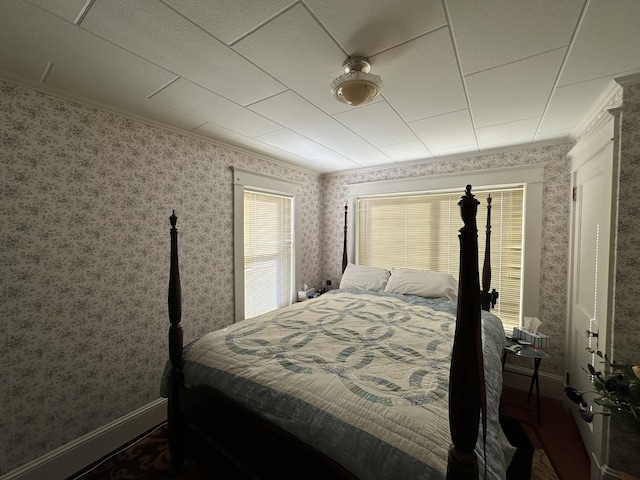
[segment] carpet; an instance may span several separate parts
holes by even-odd
[[[170,455],[167,439],[167,426],[163,424],[142,438],[94,465],[84,472],[70,478],[69,480],[197,480],[214,478],[196,464],[187,462],[184,471],[179,475],[173,475],[170,465]],[[532,470],[531,480],[559,480],[545,451],[539,436],[534,426],[527,424],[522,424],[535,447]],[[215,476],[221,480],[230,480],[234,477],[225,476]]]

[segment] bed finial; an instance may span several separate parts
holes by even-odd
[[[460,230],[460,232],[464,232],[468,228],[477,231],[476,217],[477,213],[477,208],[480,203],[471,192],[472,186],[468,184],[464,195],[460,199],[458,203],[464,225]]]
[[[174,228],[176,227],[177,220],[177,216],[175,214],[175,210],[172,210],[172,215],[169,217],[171,226]]]

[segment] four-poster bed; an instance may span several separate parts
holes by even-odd
[[[482,291],[479,282],[476,213],[478,204],[469,185],[459,204],[464,225],[460,231],[460,274],[456,295],[451,295],[448,275],[405,269],[388,270],[371,268],[365,274],[346,259],[346,214],[342,287],[319,297],[211,333],[183,348],[181,320],[181,294],[178,266],[176,216],[171,216],[171,268],[169,286],[169,345],[170,363],[166,376],[170,445],[174,469],[182,468],[186,452],[220,470],[226,466],[250,478],[308,478],[339,479],[372,478],[476,479],[484,469],[488,478],[503,478],[512,452],[498,424],[498,407],[501,388],[500,360],[504,337],[501,322],[487,311],[498,295],[490,289],[490,199]],[[363,289],[352,289],[364,277]]]

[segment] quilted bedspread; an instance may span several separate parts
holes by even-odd
[[[449,300],[338,290],[208,334],[186,347],[184,370],[186,386],[207,383],[226,393],[335,459],[358,477],[364,479],[445,479],[447,453],[451,441],[448,420],[448,393],[449,367],[455,327],[456,303]],[[488,479],[504,479],[508,454],[505,439],[498,422],[498,408],[502,385],[500,357],[504,341],[504,332],[500,319],[483,311],[483,336],[488,412],[487,456]],[[484,469],[481,430],[476,451]]]

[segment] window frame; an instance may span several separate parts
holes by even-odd
[[[463,194],[465,185],[471,184],[474,190],[524,185],[524,203],[522,267],[523,271],[520,305],[520,326],[524,317],[539,317],[540,284],[542,233],[542,200],[544,180],[543,174],[545,164],[531,164],[515,167],[510,167],[417,177],[362,183],[348,184],[348,207],[350,212],[355,212],[348,217],[347,241],[348,257],[352,263],[357,259],[356,253],[357,223],[357,198],[370,196],[393,195],[458,191]],[[484,241],[484,225],[478,225],[479,240]],[[481,202],[480,208],[486,208],[486,199],[478,198]]]
[[[301,183],[239,168],[233,166],[233,184],[234,194],[233,201],[234,277],[234,313],[235,323],[245,319],[245,289],[244,266],[244,195],[245,189],[290,197],[293,204],[293,214],[292,279],[290,304],[295,302],[297,297],[296,287],[301,274],[301,265],[299,251],[300,247],[299,242],[300,236],[301,206],[300,196],[303,190]]]

